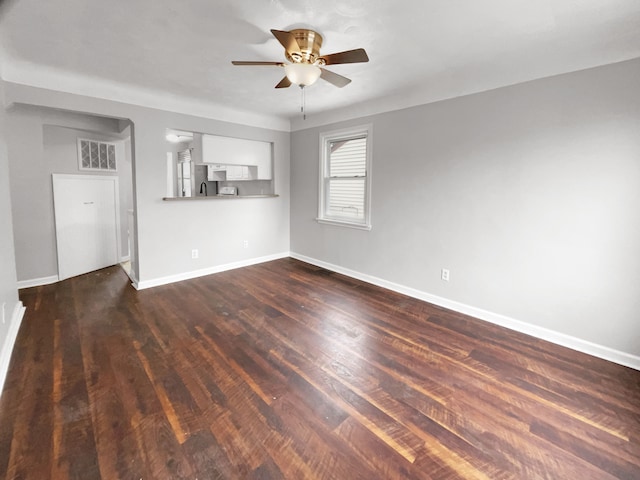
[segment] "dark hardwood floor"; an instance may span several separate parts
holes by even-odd
[[[640,372],[600,360],[290,259],[285,259],[138,292],[133,289],[121,269],[114,267],[50,285],[20,291],[27,312],[20,330],[0,406],[0,470],[9,479],[295,479],[593,479],[640,479]]]

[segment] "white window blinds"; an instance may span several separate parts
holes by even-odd
[[[326,210],[327,216],[364,221],[366,168],[366,155],[367,141],[366,137],[345,140],[332,141],[329,145],[330,152],[328,170],[328,190]]]

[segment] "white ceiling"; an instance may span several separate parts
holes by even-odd
[[[289,30],[296,27],[310,27],[324,35],[323,54],[362,47],[368,52],[370,63],[332,66],[328,68],[354,81],[341,90],[321,80],[305,91],[309,120],[337,115],[346,117],[430,102],[539,78],[640,57],[640,0],[191,0],[185,3],[172,0],[4,0],[0,8],[1,73],[5,80],[209,116],[235,118],[231,112],[246,112],[247,124],[299,124],[299,88],[273,89],[284,73],[280,67],[232,67],[231,60],[284,61],[283,48],[271,35],[269,29]]]

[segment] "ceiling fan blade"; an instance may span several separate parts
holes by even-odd
[[[352,81],[348,78],[325,69],[321,67],[321,78],[337,87],[341,88],[349,84]]]
[[[281,44],[287,52],[292,52],[301,54],[299,45],[295,38],[293,34],[287,31],[283,31],[272,29],[271,28],[271,32],[274,36]]]
[[[319,58],[324,61],[326,65],[368,62],[369,59],[365,50],[361,48],[352,50],[340,52],[323,56]]]
[[[282,62],[278,62],[258,61],[234,61],[230,62],[234,65],[245,66],[283,66],[286,65]]]
[[[277,88],[287,88],[291,86],[291,82],[286,76],[274,87]]]

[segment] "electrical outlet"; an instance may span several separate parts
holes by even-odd
[[[248,240],[244,240],[243,243],[243,245],[245,249],[249,247],[249,244]]]
[[[197,259],[199,255],[198,249],[192,249],[192,259]]]
[[[444,267],[441,271],[441,279],[444,281],[448,282],[450,279],[450,273],[448,269],[444,269]]]

